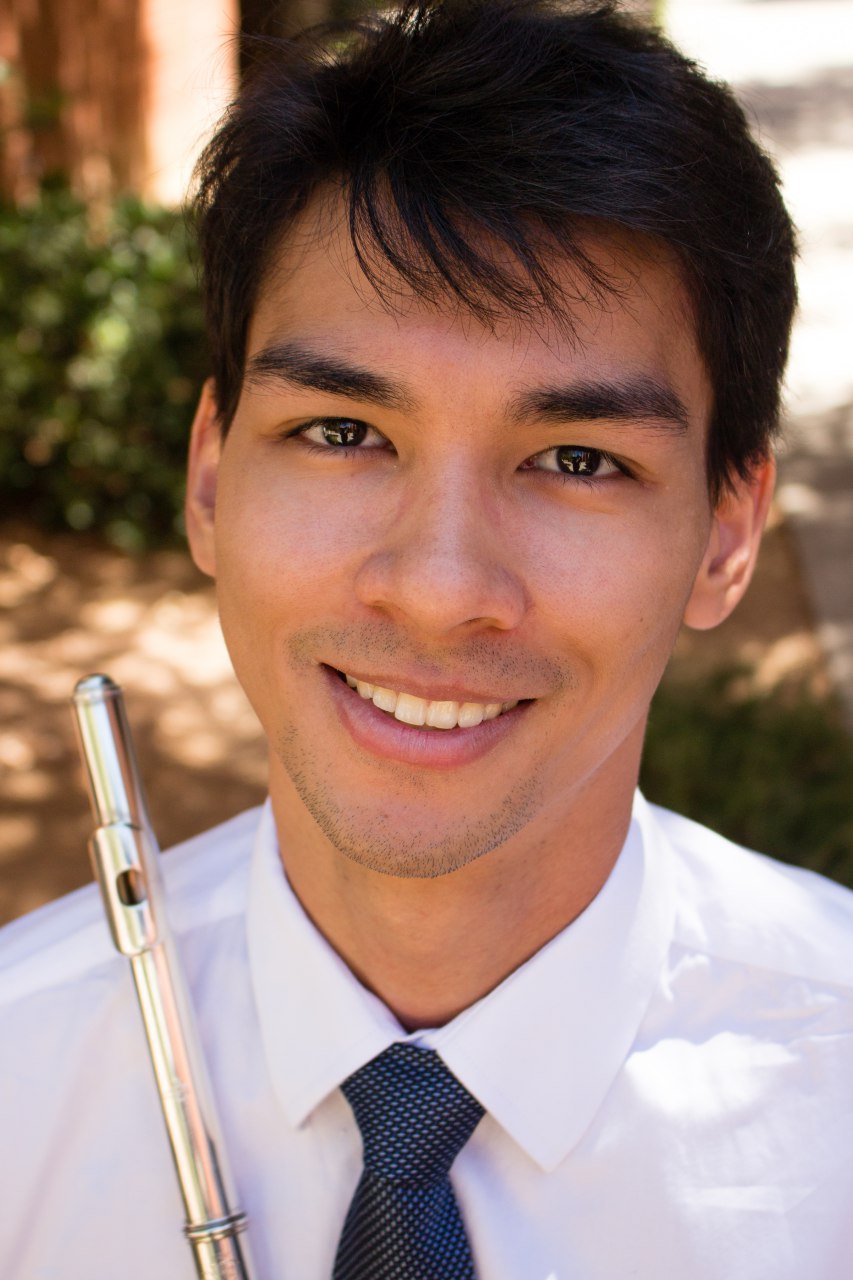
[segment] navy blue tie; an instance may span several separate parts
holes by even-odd
[[[450,1167],[483,1115],[483,1108],[454,1077],[436,1052],[397,1042],[347,1079],[342,1086],[362,1134],[365,1165],[346,1218],[336,1256],[333,1280],[476,1280],[470,1248],[449,1177]]]

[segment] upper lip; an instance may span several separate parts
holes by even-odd
[[[529,700],[528,696],[492,690],[485,694],[471,689],[451,680],[429,685],[423,680],[409,675],[393,676],[366,674],[357,669],[335,665],[331,669],[373,686],[413,695],[427,701],[489,704]]]

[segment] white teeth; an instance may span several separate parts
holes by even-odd
[[[419,727],[424,725],[428,706],[426,700],[404,693],[397,694],[394,714],[397,719],[407,724]]]
[[[403,692],[398,693],[388,688],[374,685],[345,674],[346,683],[365,700],[370,700],[381,710],[393,715],[401,722],[418,727],[425,726],[436,729],[469,728],[474,727],[484,721],[493,719],[517,706],[517,700],[502,703],[496,702],[486,704],[470,702],[460,704],[454,700],[431,701]]]
[[[373,688],[372,699],[375,706],[382,710],[392,714],[395,712],[398,695],[392,690],[382,687],[376,686]]]
[[[459,704],[454,701],[434,701],[429,703],[426,718],[426,724],[431,727],[441,729],[451,729],[456,727],[458,723]]]

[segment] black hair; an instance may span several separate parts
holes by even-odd
[[[772,163],[751,136],[744,115],[729,88],[710,80],[657,31],[619,12],[615,4],[573,0],[409,0],[391,14],[316,29],[292,40],[267,41],[235,104],[199,160],[196,204],[203,285],[219,413],[226,431],[240,398],[248,327],[261,285],[284,235],[312,197],[331,186],[346,200],[350,232],[361,267],[380,292],[388,286],[388,265],[421,296],[438,302],[452,298],[486,320],[502,315],[565,314],[554,266],[568,257],[598,299],[610,288],[584,250],[590,228],[615,228],[664,243],[680,263],[714,397],[707,461],[709,488],[714,497],[768,454],[778,422],[781,384],[796,296],[794,274],[795,237]],[[510,251],[501,258],[483,248],[488,244]]]

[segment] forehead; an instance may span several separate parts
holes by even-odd
[[[486,370],[496,386],[532,382],[558,369],[611,377],[624,373],[670,383],[704,425],[710,413],[711,393],[704,361],[698,347],[693,311],[675,254],[648,238],[633,237],[615,228],[598,228],[583,237],[583,248],[606,287],[593,289],[587,276],[568,259],[553,255],[549,265],[561,285],[562,311],[520,318],[503,311],[487,322],[477,317],[448,291],[422,298],[386,263],[370,263],[379,280],[368,279],[356,255],[341,203],[326,196],[306,209],[272,256],[261,286],[249,329],[247,355],[251,357],[276,342],[298,341],[383,364],[429,387],[436,375],[445,380],[472,378]],[[497,261],[510,255],[499,246],[483,246]],[[523,275],[515,262],[503,261],[502,266]]]

